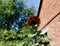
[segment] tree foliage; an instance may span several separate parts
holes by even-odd
[[[16,22],[16,19],[18,22],[19,16],[25,15],[23,16],[27,15],[31,15],[34,14],[34,11],[32,7],[31,8],[27,8],[27,7],[24,3],[24,1],[20,0],[21,1],[17,0],[0,0],[0,28],[6,29],[10,29],[14,22]],[[20,20],[19,19],[19,21],[20,21]]]
[[[40,35],[38,31],[36,29],[38,28],[33,29],[35,28],[32,28],[32,26],[27,26],[23,27],[21,31],[18,33],[16,31],[12,30],[12,29],[8,31],[9,30],[0,30],[0,46],[38,46],[42,44],[45,44],[49,42],[51,40],[44,34],[45,35]],[[47,45],[48,45],[49,44],[47,44]]]
[[[35,9],[32,7],[28,8],[24,3],[24,1],[20,0],[0,0],[0,46],[38,46],[42,44],[48,43],[50,40],[47,36],[48,35],[42,34],[44,35],[40,35],[40,31],[39,33],[37,30],[38,25],[34,25],[28,26],[27,24],[27,20],[29,17],[29,16],[34,14],[35,13]],[[15,31],[15,29],[16,29],[16,30]],[[18,30],[18,31],[17,32],[17,30]]]

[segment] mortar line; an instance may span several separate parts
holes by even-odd
[[[51,22],[60,14],[60,12],[58,13],[48,22],[46,22],[48,23],[44,25],[40,30],[41,31],[42,30]]]

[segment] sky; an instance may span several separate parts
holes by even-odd
[[[36,16],[38,11],[40,0],[27,0],[27,3],[26,3],[28,7],[34,6],[36,10],[36,14],[35,14]]]

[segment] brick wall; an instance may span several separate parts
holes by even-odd
[[[48,36],[49,36],[49,38],[51,38],[53,40],[50,42],[51,46],[60,46],[60,0],[43,0],[42,8],[41,8],[40,16],[39,16],[41,20],[41,24],[39,25],[38,30],[41,30],[41,29],[44,30],[45,28],[48,28],[49,31],[48,31]],[[54,19],[52,19],[53,17]],[[58,14],[59,13],[59,14]],[[55,18],[54,17],[55,17]],[[50,22],[49,21],[50,21]],[[45,26],[45,27],[44,26]],[[44,27],[44,28],[43,28]]]

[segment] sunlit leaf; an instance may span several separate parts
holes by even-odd
[[[32,37],[36,36],[37,32],[36,34],[30,34],[29,32],[28,37],[30,38],[34,38]]]

